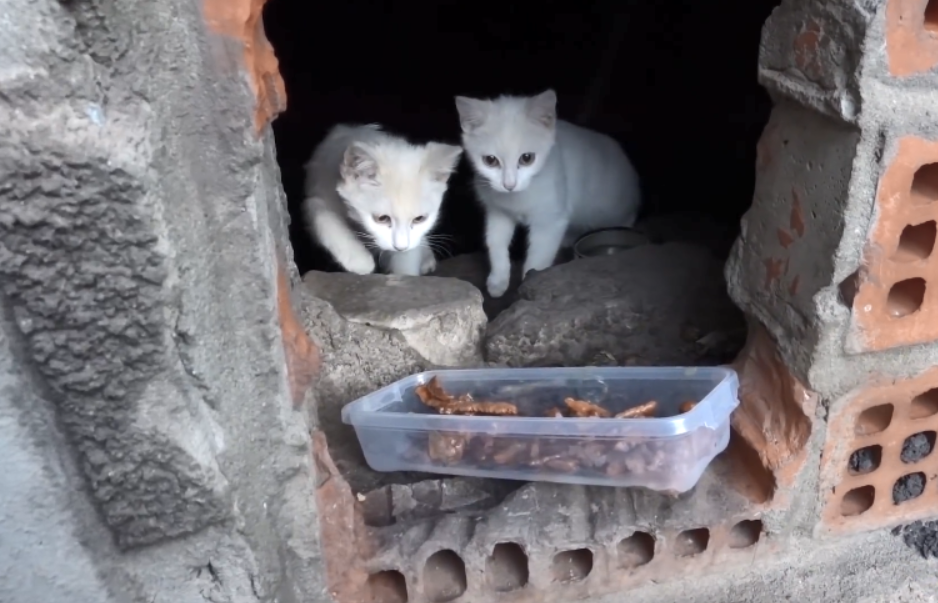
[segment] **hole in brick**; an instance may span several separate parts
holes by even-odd
[[[882,432],[890,426],[893,415],[893,406],[890,404],[885,404],[866,409],[858,416],[855,428],[856,435],[870,435]]]
[[[762,520],[743,520],[733,526],[730,533],[729,544],[730,548],[735,549],[740,549],[747,548],[756,544],[760,539],[763,528]]]
[[[892,260],[903,262],[908,262],[927,259],[933,252],[938,232],[937,223],[933,220],[919,224],[906,226],[901,233],[898,245]]]
[[[911,190],[911,199],[914,204],[926,204],[938,200],[938,163],[930,163],[919,168],[914,175]],[[935,0],[929,0],[929,7],[926,11],[927,16],[930,10],[933,15],[938,8],[934,9],[930,6],[936,4]],[[926,24],[929,22],[926,17]]]
[[[564,551],[556,554],[553,559],[552,568],[552,573],[554,581],[559,582],[574,582],[583,580],[591,573],[593,566],[593,554],[591,550],[587,549],[576,549],[578,550]]]
[[[697,528],[699,529],[688,530],[680,533],[675,542],[675,549],[678,556],[683,557],[687,557],[696,555],[706,551],[709,544],[710,534],[708,528]]]
[[[466,571],[464,561],[453,550],[441,550],[429,557],[425,565],[423,573],[424,592],[432,603],[444,603],[458,598],[466,591],[467,585]]]
[[[398,571],[392,570],[387,570],[376,573],[369,576],[367,581],[368,593],[370,598],[368,603],[408,603],[408,595],[405,577]]]
[[[929,0],[926,5],[924,17],[924,26],[926,30],[938,33],[938,1],[934,0]]]
[[[912,419],[920,419],[929,417],[938,413],[938,388],[934,388],[923,393],[917,396],[913,399],[911,404],[910,415]]]
[[[896,505],[916,498],[924,492],[926,481],[925,473],[917,472],[900,477],[895,483],[893,489],[893,500]]]
[[[847,517],[860,515],[868,510],[872,507],[875,500],[875,490],[873,486],[864,486],[849,491],[844,496],[841,502],[841,515]]]
[[[896,283],[891,287],[887,296],[887,311],[889,315],[895,318],[900,318],[908,316],[919,310],[924,300],[926,289],[926,283],[923,278],[915,277],[917,278],[907,279]]]
[[[850,456],[848,464],[848,470],[851,475],[860,475],[870,473],[879,468],[882,457],[882,447],[879,445],[873,445],[856,450]]]
[[[854,300],[859,288],[859,275],[858,271],[855,271],[842,281],[838,286],[839,298],[840,302],[847,308],[853,308]]]
[[[900,457],[903,463],[909,464],[917,462],[926,457],[933,451],[936,439],[936,432],[932,431],[927,431],[914,434],[904,440]]]
[[[655,540],[650,534],[643,532],[636,532],[618,543],[618,551],[619,567],[626,569],[633,569],[647,564],[654,558]]]
[[[507,592],[523,588],[528,582],[529,577],[528,558],[522,547],[514,543],[497,543],[494,548],[491,556],[486,561],[486,574],[490,587],[497,592]]]

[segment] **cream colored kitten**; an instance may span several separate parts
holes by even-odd
[[[375,254],[369,248],[390,254],[388,264],[391,274],[423,275],[435,268],[436,261],[424,238],[436,223],[449,177],[454,170],[462,150],[459,146],[431,142],[425,145],[415,145],[385,132],[377,125],[336,125],[316,148],[306,167],[306,195],[304,209],[308,224],[314,236],[347,271],[364,275],[375,270]]]

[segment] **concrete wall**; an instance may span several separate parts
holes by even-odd
[[[283,101],[275,96],[282,86],[257,83],[273,56],[264,54],[259,2],[204,6],[187,1],[0,0],[0,323],[0,455],[5,461],[0,481],[0,600],[9,603],[99,601],[323,601],[308,424],[295,372],[288,374],[286,330],[290,291],[283,271],[290,258],[284,206],[267,119]]]

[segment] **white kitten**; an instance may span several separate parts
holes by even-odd
[[[376,125],[353,126],[336,125],[316,148],[306,167],[306,196],[304,208],[309,227],[316,238],[346,270],[360,274],[372,273],[375,268],[375,256],[368,248],[390,253],[389,272],[397,274],[419,275],[434,270],[436,263],[432,251],[423,239],[437,221],[449,178],[463,150],[457,146],[431,142],[425,145],[415,145],[383,131]]]
[[[608,136],[556,119],[556,92],[548,90],[533,97],[502,96],[493,100],[455,97],[463,133],[463,145],[475,170],[475,188],[486,212],[486,240],[490,262],[487,288],[491,296],[500,297],[508,288],[510,276],[509,246],[517,225],[524,224],[529,227],[529,243],[523,273],[550,268],[561,245],[569,246],[581,235],[596,228],[634,225],[641,202],[639,179],[636,171],[618,143]]]

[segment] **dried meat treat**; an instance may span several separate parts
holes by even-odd
[[[556,407],[552,407],[554,408],[549,409],[545,415],[546,417],[553,418],[563,418],[564,416],[563,411]]]
[[[465,401],[460,399],[439,408],[440,413],[446,415],[473,415],[496,416],[515,416],[519,415],[517,407],[513,404],[505,402]]]
[[[442,414],[506,416],[513,416],[519,414],[516,405],[505,402],[495,402],[475,401],[470,394],[466,394],[457,398],[447,393],[440,384],[437,377],[433,377],[428,383],[418,386],[415,391],[422,403],[437,410]]]
[[[574,416],[582,418],[589,417],[594,417],[607,418],[612,415],[609,411],[597,405],[587,401],[566,397],[564,402]]]
[[[649,418],[654,417],[657,407],[657,401],[652,400],[643,404],[625,410],[615,415],[615,418],[623,419],[628,418]]]
[[[447,432],[431,432],[429,435],[429,441],[428,450],[430,458],[435,461],[450,464],[458,462],[462,459],[469,440],[469,436],[461,433]]]
[[[686,413],[691,411],[697,404],[697,401],[689,400],[684,402],[680,405],[679,409],[681,413]]]

